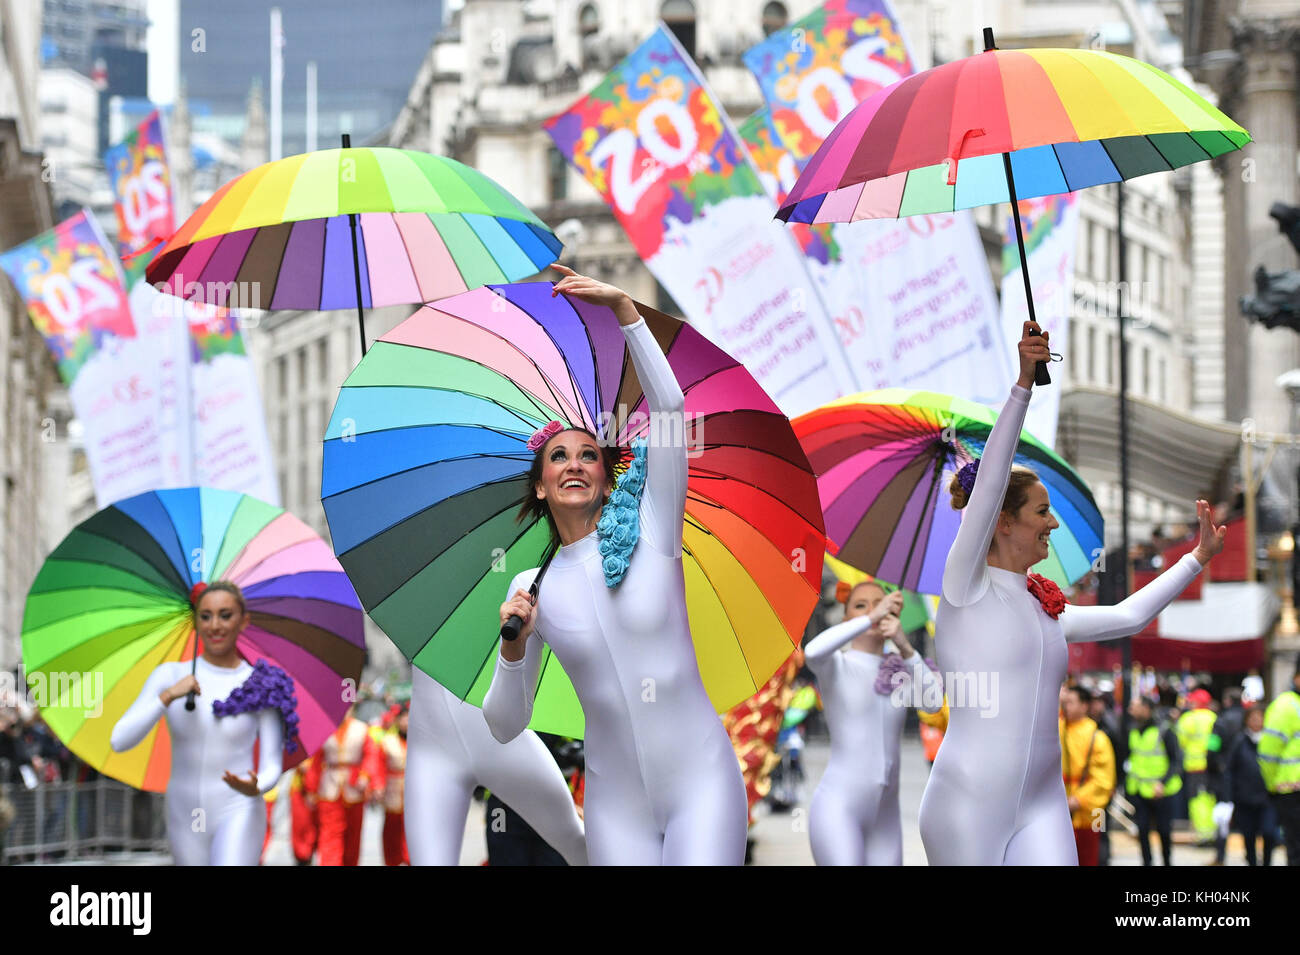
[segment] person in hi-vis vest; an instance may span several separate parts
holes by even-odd
[[[1197,689],[1188,695],[1189,709],[1178,718],[1175,729],[1183,756],[1183,785],[1188,807],[1188,818],[1198,838],[1204,843],[1213,839],[1216,828],[1213,816],[1215,800],[1208,783],[1208,755],[1216,714],[1210,707],[1212,696],[1204,689]]]
[[[1171,865],[1172,841],[1171,836],[1172,798],[1182,789],[1181,769],[1182,757],[1175,734],[1168,725],[1159,723],[1153,718],[1152,705],[1146,698],[1138,697],[1130,703],[1129,712],[1135,723],[1128,736],[1128,757],[1125,762],[1127,794],[1134,805],[1144,866],[1152,865],[1150,836],[1153,823],[1161,841],[1161,855],[1166,866]]]

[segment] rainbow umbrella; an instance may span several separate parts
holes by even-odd
[[[794,419],[793,426],[816,473],[828,537],[839,545],[837,559],[881,579],[923,594],[940,594],[944,563],[959,528],[959,512],[952,509],[948,481],[964,464],[980,456],[998,415],[983,405],[947,395],[903,389],[886,389],[842,398]],[[1030,434],[1022,430],[1015,461],[1036,471],[1049,493],[1052,512],[1061,525],[1049,538],[1049,556],[1033,568],[1066,588],[1086,574],[1103,551],[1103,521],[1089,488],[1067,463]]]
[[[1025,252],[1017,199],[1063,193],[1177,168],[1239,149],[1252,140],[1248,132],[1187,87],[1147,63],[1103,51],[1071,49],[995,50],[991,30],[985,29],[985,52],[917,73],[871,95],[843,118],[809,161],[776,215],[786,222],[821,223],[955,211],[1010,200],[1023,264]],[[1028,272],[1022,268],[1031,320],[1034,315]],[[1039,383],[1045,383],[1045,368],[1040,365]]]
[[[162,792],[170,774],[170,738],[162,721],[140,745],[125,753],[112,753],[109,742],[112,730],[158,664],[192,659],[195,642],[188,594],[195,583],[226,579],[239,585],[248,601],[253,623],[237,640],[237,651],[251,663],[264,659],[284,669],[295,681],[302,748],[287,757],[289,766],[309,756],[339,724],[348,706],[341,688],[359,679],[364,657],[363,615],[354,591],[327,544],[292,514],[241,493],[194,487],[146,492],[104,508],[71,531],[44,563],[27,597],[22,632],[23,660],[32,694],[48,694],[41,711],[51,728],[73,752],[96,769],[137,788]],[[91,691],[102,675],[102,712],[88,714],[82,681],[92,679]]]
[[[904,604],[898,620],[905,634],[925,628],[931,621],[923,596],[912,591],[903,590]],[[854,587],[863,582],[878,582],[887,593],[898,588],[894,585],[879,581],[873,576],[827,554],[824,559],[825,567],[831,571],[838,582]]]
[[[146,279],[176,295],[220,305],[233,304],[262,308],[324,310],[427,302],[490,283],[508,282],[532,276],[553,262],[562,245],[546,225],[493,180],[454,160],[421,152],[389,148],[343,148],[300,154],[260,166],[223,185],[175,232],[148,267]]]
[[[458,696],[479,705],[490,682],[498,647],[498,608],[515,573],[538,565],[550,542],[546,522],[515,523],[533,455],[524,446],[534,431],[553,418],[580,425],[622,445],[668,423],[651,421],[616,319],[610,310],[553,295],[549,282],[485,287],[426,306],[377,342],[343,385],[323,445],[322,498],[336,552],[368,612],[410,660]],[[682,558],[690,620],[703,682],[719,713],[754,694],[791,654],[819,597],[825,540],[814,478],[787,419],[742,366],[679,320],[640,307],[684,390],[691,451]],[[574,737],[583,735],[582,714],[570,682],[548,650],[536,698],[532,728]]]

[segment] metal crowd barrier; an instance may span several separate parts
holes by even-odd
[[[43,784],[29,790],[20,785],[0,783],[0,802],[7,801],[13,806],[13,818],[8,828],[0,832],[0,864],[87,859],[114,853],[146,851],[167,852],[164,795],[139,791],[107,777],[84,783],[67,782]]]

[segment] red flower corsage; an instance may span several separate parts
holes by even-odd
[[[1040,603],[1045,613],[1054,619],[1058,618],[1066,606],[1067,602],[1061,590],[1053,581],[1039,574],[1029,573],[1027,583],[1027,589]]]

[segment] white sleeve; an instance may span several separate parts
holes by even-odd
[[[281,711],[272,707],[257,712],[258,726],[259,762],[256,772],[259,793],[264,795],[276,786],[283,772],[283,727]]]
[[[543,649],[543,638],[535,626],[533,633],[528,639],[523,660],[511,662],[504,659],[498,650],[492,681],[484,697],[482,708],[485,719],[494,738],[503,743],[509,742],[526,729],[532,714]],[[531,570],[515,577],[507,593],[507,598],[518,590],[528,590],[537,571]]]
[[[648,438],[646,482],[640,509],[641,528],[654,547],[670,557],[679,556],[687,490],[688,472],[683,392],[662,350],[643,319],[633,325],[621,326],[632,362],[643,390],[651,417]]]
[[[159,698],[161,693],[176,681],[170,678],[173,668],[164,663],[154,670],[146,680],[138,698],[116,723],[110,738],[110,745],[113,751],[120,753],[131,749],[140,744],[166,712],[166,708]],[[180,700],[172,700],[173,705],[184,705]]]
[[[807,643],[804,648],[806,664],[820,677],[833,661],[838,650],[855,638],[871,629],[873,622],[869,614],[843,621],[827,629]]]
[[[983,596],[988,581],[987,557],[1009,482],[1010,472],[1029,401],[1030,391],[1015,385],[991,432],[980,460],[977,479],[962,516],[957,536],[947,556],[943,578],[943,595],[952,606],[966,606]]]
[[[917,708],[927,713],[938,713],[942,708],[943,698],[942,681],[938,673],[926,664],[920,653],[913,648],[912,655],[903,661],[911,666],[913,679],[918,682],[921,688],[920,700],[935,700],[933,706],[922,705]]]
[[[1066,641],[1070,643],[1105,641],[1132,635],[1142,630],[1173,600],[1187,587],[1202,569],[1200,562],[1191,554],[1187,554],[1157,578],[1115,606],[1081,606],[1067,605],[1060,618]]]

